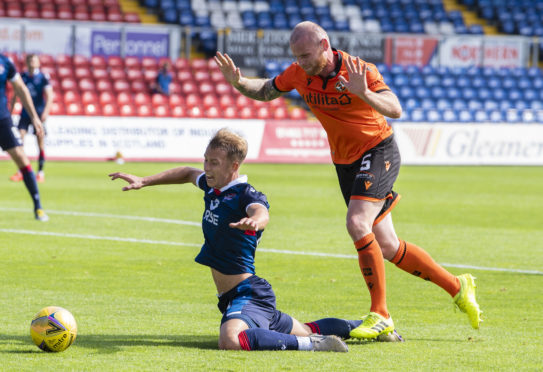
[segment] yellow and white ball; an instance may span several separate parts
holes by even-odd
[[[30,331],[33,342],[41,349],[48,352],[61,352],[68,348],[74,341],[77,335],[77,324],[72,314],[67,310],[63,308],[54,306],[50,306],[42,309],[35,315],[31,323]]]

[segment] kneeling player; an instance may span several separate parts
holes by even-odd
[[[361,324],[360,320],[356,321],[328,318],[305,324],[276,309],[275,295],[270,284],[266,280],[255,275],[254,258],[256,247],[269,220],[267,197],[247,183],[247,177],[239,174],[239,169],[247,153],[247,143],[243,138],[223,128],[211,140],[205,152],[204,170],[188,167],[177,167],[152,176],[142,177],[121,173],[109,174],[112,180],[120,178],[128,182],[123,191],[161,184],[181,184],[191,182],[204,191],[205,210],[202,221],[202,225],[205,241],[195,261],[209,267],[219,295],[219,308],[223,315],[220,329],[219,348],[233,350],[306,350],[347,352],[347,346],[340,338],[348,338],[350,331]]]

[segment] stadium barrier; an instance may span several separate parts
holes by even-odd
[[[117,152],[121,152],[126,161],[202,161],[203,151],[213,133],[222,127],[228,127],[244,136],[250,144],[247,160],[254,162],[300,163],[331,163],[326,134],[318,122],[300,121],[209,119],[140,118],[53,116],[47,122],[48,134],[46,144],[48,158],[54,160],[76,160],[93,161],[112,160]],[[543,165],[543,125],[509,124],[439,124],[394,123],[393,126],[404,164],[427,165]],[[25,136],[25,150],[30,157],[38,155],[34,136]],[[4,152],[0,158],[7,159]]]

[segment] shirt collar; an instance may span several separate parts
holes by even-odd
[[[219,189],[213,188],[211,189],[209,193],[214,193],[218,195],[228,189],[238,184],[247,183],[248,179],[247,175],[241,175],[236,179]]]

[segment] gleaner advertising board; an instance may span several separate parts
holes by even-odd
[[[49,159],[70,160],[104,160],[113,158],[118,150],[127,161],[201,161],[204,149],[213,133],[222,127],[228,127],[244,136],[249,142],[247,161],[287,163],[331,163],[326,133],[317,121],[240,120],[216,119],[173,119],[54,116],[47,121],[48,134],[46,141],[46,151]],[[395,123],[393,127],[400,150],[403,164],[427,165],[543,165],[543,124],[443,124]],[[34,136],[25,136],[25,150],[32,158],[38,154]],[[6,153],[1,153],[0,158],[6,159]]]

